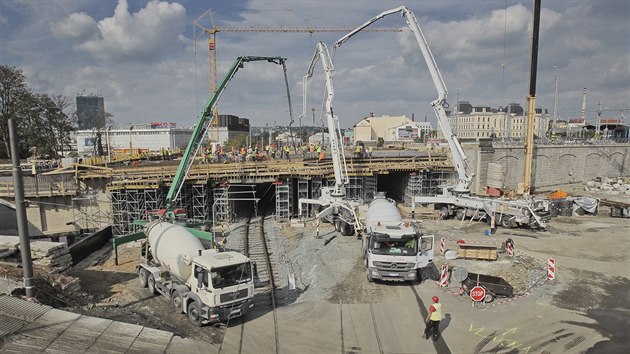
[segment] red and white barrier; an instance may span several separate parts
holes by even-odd
[[[512,242],[507,242],[506,245],[507,250],[507,254],[509,257],[513,257],[514,255],[514,247]]]
[[[441,287],[447,287],[448,285],[448,266],[446,265],[442,265],[441,267],[440,286]]]
[[[554,280],[555,278],[555,274],[556,268],[555,263],[555,259],[551,258],[549,258],[547,266],[547,280]]]
[[[443,256],[444,255],[446,250],[445,247],[445,242],[446,240],[443,236],[440,241],[440,252]]]

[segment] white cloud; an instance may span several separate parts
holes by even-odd
[[[6,16],[0,15],[0,24],[3,25],[8,25],[9,23],[8,18]]]
[[[73,13],[68,16],[68,18],[62,21],[51,24],[51,32],[55,37],[64,39],[85,40],[93,36],[97,33],[97,24],[95,20],[85,13],[81,12],[79,13]]]
[[[130,13],[128,7],[127,0],[119,0],[113,16],[102,19],[96,23],[94,19],[84,13],[74,13],[70,15],[68,20],[57,24],[53,30],[57,36],[68,38],[86,38],[82,36],[90,31],[92,25],[96,25],[96,34],[88,39],[80,42],[75,48],[92,54],[96,58],[103,60],[144,61],[152,61],[157,60],[177,43],[180,35],[185,27],[186,17],[186,9],[178,3],[169,3],[155,0],[150,2],[136,13]]]

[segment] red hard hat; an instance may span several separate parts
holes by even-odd
[[[433,302],[437,303],[438,301],[439,303],[439,298],[437,296],[433,296],[432,298]]]

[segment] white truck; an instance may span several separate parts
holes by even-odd
[[[378,280],[393,281],[412,281],[421,280],[421,270],[432,265],[433,259],[434,235],[424,235],[407,221],[403,219],[394,201],[379,193],[369,205],[365,221],[365,228],[362,238],[363,253],[368,281]]]
[[[245,315],[253,306],[254,286],[252,261],[244,255],[231,251],[221,252],[215,249],[205,249],[200,240],[186,227],[168,222],[154,221],[145,225],[144,231],[148,239],[143,250],[143,260],[136,268],[141,286],[149,289],[152,294],[161,294],[171,302],[177,313],[185,313],[193,325],[200,326],[205,322],[222,322]]]

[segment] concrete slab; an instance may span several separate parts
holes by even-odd
[[[6,295],[0,295],[0,314],[19,319],[26,321],[33,321],[51,309],[51,307],[23,300]]]
[[[169,345],[166,350],[167,354],[195,353],[200,353],[215,354],[219,353],[217,345],[200,341],[194,340],[189,338],[173,337]]]
[[[225,331],[223,342],[221,349],[221,353],[251,353],[255,352],[272,353],[276,351],[274,321],[272,312],[262,312],[257,310],[247,314],[244,324],[239,320],[234,321]],[[241,333],[243,334],[241,340]]]
[[[343,330],[343,352],[379,352],[379,345],[374,327],[370,326],[373,322],[369,304],[342,304]]]
[[[0,315],[0,338],[3,338],[12,333],[18,330],[27,323],[26,321],[18,320],[8,316],[4,315]]]
[[[95,350],[99,352],[126,352],[131,346],[140,332],[142,331],[143,326],[119,322],[112,322],[103,332],[89,349],[90,353]]]
[[[144,327],[136,338],[128,352],[129,353],[164,353],[173,335],[172,333],[160,330]]]
[[[51,309],[36,320],[26,325],[16,332],[16,339],[6,345],[3,349],[12,350],[23,350],[27,348],[33,352],[43,351],[81,315],[54,309]]]
[[[277,312],[280,341],[280,352],[308,353],[337,352],[341,352],[341,306],[338,304],[331,304],[327,302],[312,302],[292,305],[284,308],[280,308]]]
[[[87,351],[96,341],[101,334],[113,321],[106,319],[97,318],[93,317],[81,316],[69,327],[52,343],[48,346],[47,350],[53,352],[65,353],[70,352],[74,352],[78,353]]]

